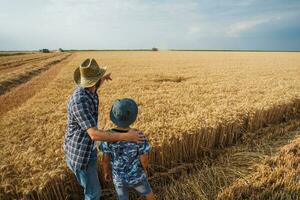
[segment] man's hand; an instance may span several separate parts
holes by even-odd
[[[131,129],[126,133],[125,137],[126,135],[125,141],[130,141],[138,143],[143,143],[146,139],[142,131],[135,129]]]
[[[104,173],[104,177],[105,181],[110,182],[112,181],[112,176],[110,172],[106,172],[108,173]]]
[[[103,79],[104,80],[108,81],[109,79],[111,81],[112,80],[111,75],[111,73],[109,73],[102,77]]]
[[[92,140],[99,141],[117,142],[120,141],[130,141],[138,143],[143,143],[146,139],[142,131],[141,131],[134,129],[130,129],[128,132],[124,133],[120,133],[110,134],[109,132],[102,130],[100,130],[95,127],[87,129],[87,132]]]

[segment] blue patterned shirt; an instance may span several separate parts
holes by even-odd
[[[122,186],[123,184],[130,185],[134,185],[147,178],[145,174],[140,161],[139,158],[142,154],[148,153],[150,151],[150,147],[147,141],[143,143],[125,142],[102,142],[100,148],[103,153],[109,155],[111,159],[111,163],[113,180],[114,184],[118,186]],[[124,131],[113,129],[109,131],[113,134],[114,133],[119,133]]]
[[[71,163],[75,169],[87,170],[87,165],[90,159],[96,159],[96,149],[94,149],[95,143],[90,137],[87,132],[87,129],[94,127],[97,127],[98,115],[98,95],[88,90],[81,87],[77,87],[72,95],[69,100],[67,112],[68,114],[67,127],[65,136],[64,145],[65,156],[67,160],[71,161]]]

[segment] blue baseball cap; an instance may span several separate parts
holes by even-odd
[[[110,113],[110,118],[113,123],[118,126],[123,128],[127,128],[128,127],[136,120],[138,112],[138,107],[136,103],[133,99],[127,98],[116,100],[112,107]]]

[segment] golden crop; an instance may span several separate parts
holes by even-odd
[[[151,155],[152,172],[160,171],[185,163],[192,162],[211,149],[231,145],[247,131],[252,131],[272,123],[277,123],[295,117],[300,107],[299,97],[300,91],[300,58],[299,53],[212,52],[80,52],[67,59],[63,64],[58,64],[60,71],[42,88],[36,89],[34,93],[20,105],[13,107],[1,116],[0,127],[0,170],[0,193],[7,197],[36,199],[41,198],[55,199],[55,195],[64,198],[70,191],[78,188],[64,161],[64,155],[62,147],[66,120],[66,104],[75,86],[72,79],[74,69],[87,57],[94,57],[100,65],[105,65],[112,74],[113,81],[104,84],[99,93],[100,100],[99,121],[100,127],[106,129],[112,126],[108,117],[109,110],[114,100],[119,98],[128,97],[135,99],[139,106],[139,115],[134,127],[143,130],[148,138],[153,148]],[[9,93],[13,94],[14,90]]]
[[[299,199],[300,193],[300,137],[294,139],[291,143],[282,147],[278,155],[265,159],[263,163],[257,167],[258,170],[244,179],[240,179],[235,182],[229,187],[225,189],[222,193],[220,193],[217,199],[220,200],[227,200],[236,199],[240,200],[245,199],[260,199],[273,198],[275,197],[279,199]],[[298,137],[300,134],[298,130]]]
[[[186,199],[209,200],[216,199],[220,200],[235,199],[274,199],[274,197],[280,197],[283,199],[296,199],[300,194],[299,169],[300,171],[299,153],[296,149],[299,145],[300,128],[299,130],[300,120],[298,119],[286,122],[259,129],[258,131],[253,132],[249,132],[243,135],[243,142],[234,146],[215,152],[214,159],[201,159],[192,165],[188,173],[183,176],[177,174],[184,174],[184,170],[180,169],[176,171],[176,177],[165,186],[158,181],[153,182],[162,188],[158,194],[159,199],[172,199],[177,200]],[[160,177],[165,176],[170,174],[159,173]],[[168,180],[168,177],[163,178]]]

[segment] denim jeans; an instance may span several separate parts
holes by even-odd
[[[79,183],[84,189],[84,199],[87,200],[99,200],[101,196],[101,188],[100,183],[98,178],[97,167],[97,158],[93,158],[92,160],[91,158],[88,164],[88,169],[86,170],[74,170],[74,169],[71,164],[70,161],[67,160],[67,164],[68,166],[75,175],[77,180]]]
[[[147,179],[146,179],[141,182],[135,185],[128,185],[123,183],[122,186],[115,185],[116,195],[117,193],[118,200],[128,200],[129,198],[129,188],[132,188],[136,190],[141,196],[145,196],[151,193],[152,191],[151,187]]]

